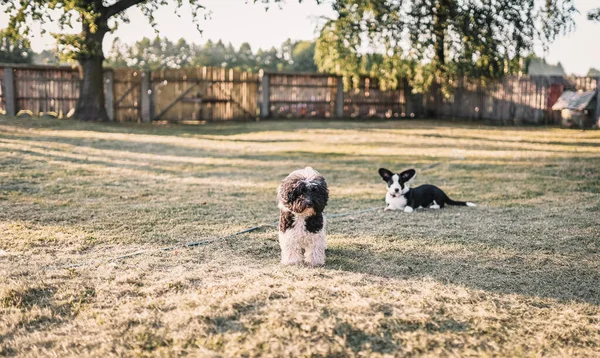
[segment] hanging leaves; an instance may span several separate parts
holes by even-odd
[[[382,86],[396,87],[398,76],[408,76],[416,90],[424,90],[438,77],[446,88],[460,76],[466,76],[484,81],[520,71],[520,59],[532,53],[536,42],[546,46],[559,35],[573,29],[574,24],[572,15],[576,12],[572,0],[547,0],[543,3],[533,0],[505,0],[487,1],[453,0],[337,0],[332,4],[338,18],[329,19],[322,30],[317,44],[316,61],[321,70],[340,74],[349,77],[355,84],[357,74],[378,76]],[[365,57],[371,64],[366,68],[361,68],[361,63]]]

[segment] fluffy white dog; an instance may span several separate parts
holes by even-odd
[[[281,263],[285,265],[298,264],[303,260],[302,250],[304,250],[304,261],[311,266],[323,265],[325,261],[326,239],[325,229],[326,224],[323,212],[328,201],[328,189],[325,179],[317,171],[310,167],[293,171],[283,180],[278,188],[278,205],[280,209],[279,230],[279,239],[281,250]]]

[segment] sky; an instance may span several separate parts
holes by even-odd
[[[254,4],[252,0],[204,0],[205,5],[211,12],[210,19],[200,21],[203,34],[198,32],[186,7],[180,10],[181,18],[175,16],[175,6],[166,6],[161,8],[156,15],[160,35],[175,41],[182,37],[188,42],[203,43],[208,40],[230,42],[236,47],[245,42],[249,42],[253,49],[278,46],[288,38],[295,40],[308,40],[317,37],[317,27],[323,23],[323,17],[334,17],[334,12],[328,4],[318,5],[315,1],[305,0],[300,4],[295,0],[287,0],[281,8],[273,3],[267,12],[264,5],[260,3]],[[576,24],[575,31],[560,37],[552,44],[545,54],[540,47],[536,52],[550,63],[561,62],[568,74],[585,75],[590,67],[600,68],[600,47],[596,45],[600,34],[600,24],[591,22],[586,19],[587,10],[600,6],[600,0],[575,0],[575,6],[581,13],[575,16]],[[105,40],[104,47],[108,50],[115,36],[127,43],[132,43],[144,37],[154,37],[155,33],[147,20],[138,9],[130,9],[128,13],[132,23],[121,25],[117,32],[108,36]],[[33,28],[32,48],[37,51],[53,47],[53,39],[48,35],[40,37],[40,26]],[[0,27],[8,22],[8,15],[1,11],[0,16]],[[57,31],[58,27],[51,24],[44,26],[49,31]]]

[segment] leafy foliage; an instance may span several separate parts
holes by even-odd
[[[600,70],[595,68],[590,68],[587,74],[585,75],[588,77],[600,77]]]
[[[600,22],[600,8],[596,8],[588,12],[588,19],[592,21]]]
[[[105,34],[118,28],[119,23],[130,22],[124,10],[136,6],[141,9],[152,25],[156,26],[154,14],[159,7],[171,3],[165,0],[146,1],[142,0],[94,0],[90,1],[76,0],[34,0],[28,1],[0,0],[0,5],[6,6],[6,12],[10,14],[10,19],[8,29],[11,36],[15,38],[28,35],[30,31],[30,25],[34,22],[59,24],[61,32],[54,34],[64,58],[79,60],[94,56],[103,56],[102,47],[102,41]],[[192,18],[198,21],[200,12],[205,9],[199,0],[188,0]],[[74,22],[81,26],[81,32],[74,34],[64,32],[73,28]],[[183,0],[177,0],[176,4],[179,9],[183,4]]]
[[[23,38],[14,38],[8,35],[5,30],[0,30],[0,63],[31,63],[34,55],[29,43],[30,42]]]
[[[535,1],[510,0],[488,1],[432,0],[399,1],[395,0],[338,0],[333,3],[338,18],[328,20],[317,42],[316,60],[320,68],[349,76],[365,71],[360,64],[369,53],[379,53],[383,56],[378,60],[376,74],[393,88],[397,75],[408,75],[416,86],[429,86],[435,77],[441,78],[446,85],[459,76],[468,76],[484,80],[496,78],[520,70],[520,59],[533,52],[534,42],[539,41],[546,46],[560,34],[571,30],[574,26],[572,15],[575,11],[572,0],[546,0],[543,5]]]
[[[225,45],[221,40],[216,43],[209,40],[203,45],[191,44],[182,39],[174,42],[166,38],[157,37],[152,40],[147,37],[132,44],[124,44],[119,39],[115,39],[107,61],[108,65],[115,67],[132,67],[149,70],[164,68],[178,68],[192,66],[212,66],[233,68],[256,72],[260,69],[274,71],[313,72],[318,71],[314,61],[314,42],[308,41],[297,41],[287,40],[278,48],[273,48],[266,50],[260,49],[255,53],[248,43],[243,43],[237,50],[230,44]]]
[[[565,76],[567,75],[561,63],[553,64],[548,63],[545,58],[541,58],[535,55],[529,55],[522,61],[524,65],[523,68],[523,72],[529,75],[538,76]]]
[[[38,53],[34,53],[33,60],[33,64],[48,65],[66,65],[67,63],[60,61],[60,55],[55,51],[46,49]]]

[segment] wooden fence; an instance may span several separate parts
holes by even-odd
[[[366,78],[361,79],[358,87],[345,93],[342,78],[333,75],[309,73],[305,74],[276,72],[263,74],[262,80],[261,113],[262,117],[285,118],[382,118],[396,118],[421,116],[424,114],[423,97],[417,94],[413,94],[406,80],[402,81],[396,90],[381,91],[377,80]]]
[[[500,123],[556,124],[560,122],[560,114],[550,109],[564,90],[597,90],[598,79],[582,77],[548,77],[510,76],[497,83],[486,86],[462,81],[455,84],[451,95],[445,96],[439,91],[424,95],[414,94],[406,80],[401,81],[397,90],[381,91],[376,80],[367,78],[361,80],[358,88],[345,92],[341,78],[333,75],[308,73],[265,73],[261,75],[236,70],[221,68],[200,67],[147,72],[131,69],[106,69],[104,74],[106,106],[110,118],[115,121],[149,122],[154,121],[224,121],[237,119],[274,118],[367,118],[396,119],[431,116],[488,120]],[[26,113],[33,115],[51,114],[60,117],[72,112],[79,94],[80,79],[78,70],[69,67],[0,65],[0,113],[15,115]]]
[[[463,81],[455,85],[451,95],[447,96],[437,95],[440,99],[436,111],[438,116],[473,119],[483,119],[505,124],[516,124],[520,123],[533,124],[555,124],[560,123],[560,112],[550,110],[564,90],[581,90],[586,91],[597,90],[597,79],[586,77],[548,77],[526,76],[507,76],[502,81],[484,87],[480,85]]]
[[[149,74],[151,90],[153,94],[151,120],[183,121],[188,120],[205,120],[210,121],[234,119],[251,119],[257,117],[258,93],[258,75],[233,69],[201,67],[202,68],[171,69],[156,71]]]
[[[219,121],[237,119],[255,119],[258,115],[258,75],[230,69],[202,67],[188,69],[145,72],[133,69],[105,69],[104,73],[106,108],[110,119],[116,121],[148,122],[161,120],[172,121]],[[79,71],[69,67],[8,65],[0,65],[0,113],[11,115],[27,114],[37,116],[41,115],[66,116],[73,111],[79,94],[80,80]]]

